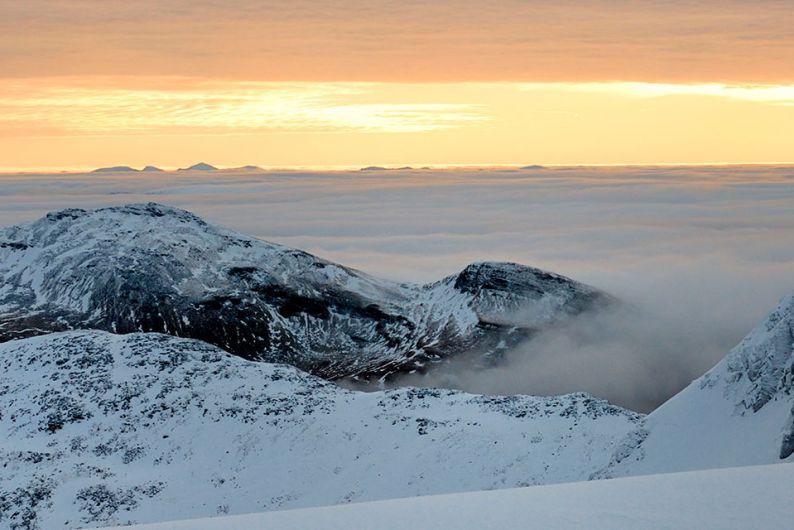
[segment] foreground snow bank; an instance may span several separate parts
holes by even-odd
[[[318,508],[303,509],[135,526],[130,530],[239,530],[260,529],[301,530],[309,529],[342,530],[365,528],[372,530],[390,530],[436,528],[454,528],[458,530],[507,529],[511,528],[636,530],[642,528],[746,529],[751,528],[781,529],[790,528],[794,515],[791,493],[794,488],[794,464],[771,465],[669,474],[502,490],[411,498]]]

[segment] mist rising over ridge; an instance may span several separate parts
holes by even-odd
[[[533,377],[494,378],[486,387],[489,392],[556,393],[586,385],[590,391],[637,409],[648,409],[704,372],[734,346],[784,293],[794,288],[794,171],[791,166],[686,167],[563,168],[551,167],[539,171],[511,168],[361,172],[272,171],[224,176],[200,173],[136,175],[122,180],[83,175],[0,176],[5,201],[0,211],[0,226],[30,221],[50,211],[79,204],[87,208],[155,200],[186,208],[211,221],[269,241],[285,244],[381,277],[418,283],[429,282],[458,272],[471,262],[486,260],[526,263],[594,285],[639,308],[648,318],[629,330],[627,343],[614,344],[623,333],[619,319],[614,334],[594,342],[605,347],[587,355],[575,337],[550,336],[548,376],[541,384]],[[608,359],[614,350],[621,362],[613,377],[607,361],[596,365],[599,380],[583,381],[581,374],[558,369],[551,354],[558,346],[595,359]],[[630,385],[622,374],[638,374]],[[37,192],[43,185],[48,191],[46,197]]]

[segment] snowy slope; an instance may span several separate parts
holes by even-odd
[[[428,364],[465,352],[481,353],[485,360],[492,361],[513,344],[566,317],[614,303],[608,295],[564,277],[510,263],[475,263],[456,275],[425,286],[384,281],[299,251],[212,226],[186,211],[151,203],[92,210],[71,209],[49,214],[36,222],[0,230],[0,341],[71,329],[97,329],[120,333],[150,331],[203,340],[248,359],[285,362],[326,378],[355,377],[372,379],[400,371],[425,370]]]
[[[247,361],[205,343],[158,334],[115,335],[98,331],[74,331],[0,343],[0,528],[60,528],[192,518],[450,492],[582,480],[608,463],[615,442],[637,425],[640,416],[580,393],[552,398],[478,396],[444,390],[412,389],[367,393],[350,391],[287,366]]]
[[[421,529],[494,530],[530,528],[548,530],[627,530],[652,529],[744,530],[755,529],[782,530],[791,528],[794,515],[791,493],[794,489],[794,464],[771,466],[760,466],[680,473],[503,490],[423,497],[318,508],[294,510],[137,526],[129,530],[242,530],[265,529],[292,530],[346,530],[360,528],[371,530],[417,530]]]
[[[779,306],[716,366],[645,418],[641,426],[625,439],[609,467],[597,476],[614,476],[794,461],[794,338],[794,293],[782,300]]]

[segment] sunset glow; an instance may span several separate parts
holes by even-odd
[[[634,2],[627,0],[581,0],[566,2],[508,0],[489,4],[467,1],[385,3],[360,0],[283,2],[243,0],[231,7],[215,0],[147,0],[112,7],[90,0],[71,2],[0,0],[0,170],[85,168],[116,164],[180,166],[202,158],[220,165],[302,166],[427,165],[790,163],[794,136],[794,12],[789,1]]]
[[[54,0],[0,0],[0,434],[0,529],[101,528],[213,530],[270,528],[328,530],[504,529],[789,528],[794,515],[786,484],[769,480],[794,468],[794,0]],[[539,492],[532,507],[513,502],[523,490]],[[566,482],[583,494],[570,502]]]
[[[794,125],[794,85],[665,84],[632,82],[576,83],[337,83],[225,81],[188,78],[101,78],[7,79],[0,86],[0,137],[3,141],[2,169],[79,168],[118,164],[178,166],[194,158],[209,158],[222,165],[321,166],[387,164],[407,165],[504,164],[620,164],[784,162],[790,160]]]

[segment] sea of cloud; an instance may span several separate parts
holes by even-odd
[[[629,302],[636,311],[599,316],[548,333],[510,352],[504,365],[484,372],[459,364],[432,378],[399,382],[414,384],[443,384],[475,392],[553,394],[583,390],[638,410],[649,411],[713,365],[794,287],[794,166],[590,168],[492,168],[356,171],[183,172],[127,175],[65,174],[0,175],[0,226],[33,220],[50,210],[154,201],[188,209],[212,221],[272,241],[294,246],[379,276],[414,282],[431,281],[459,270],[474,260],[502,260],[519,262],[558,272],[603,289]]]

